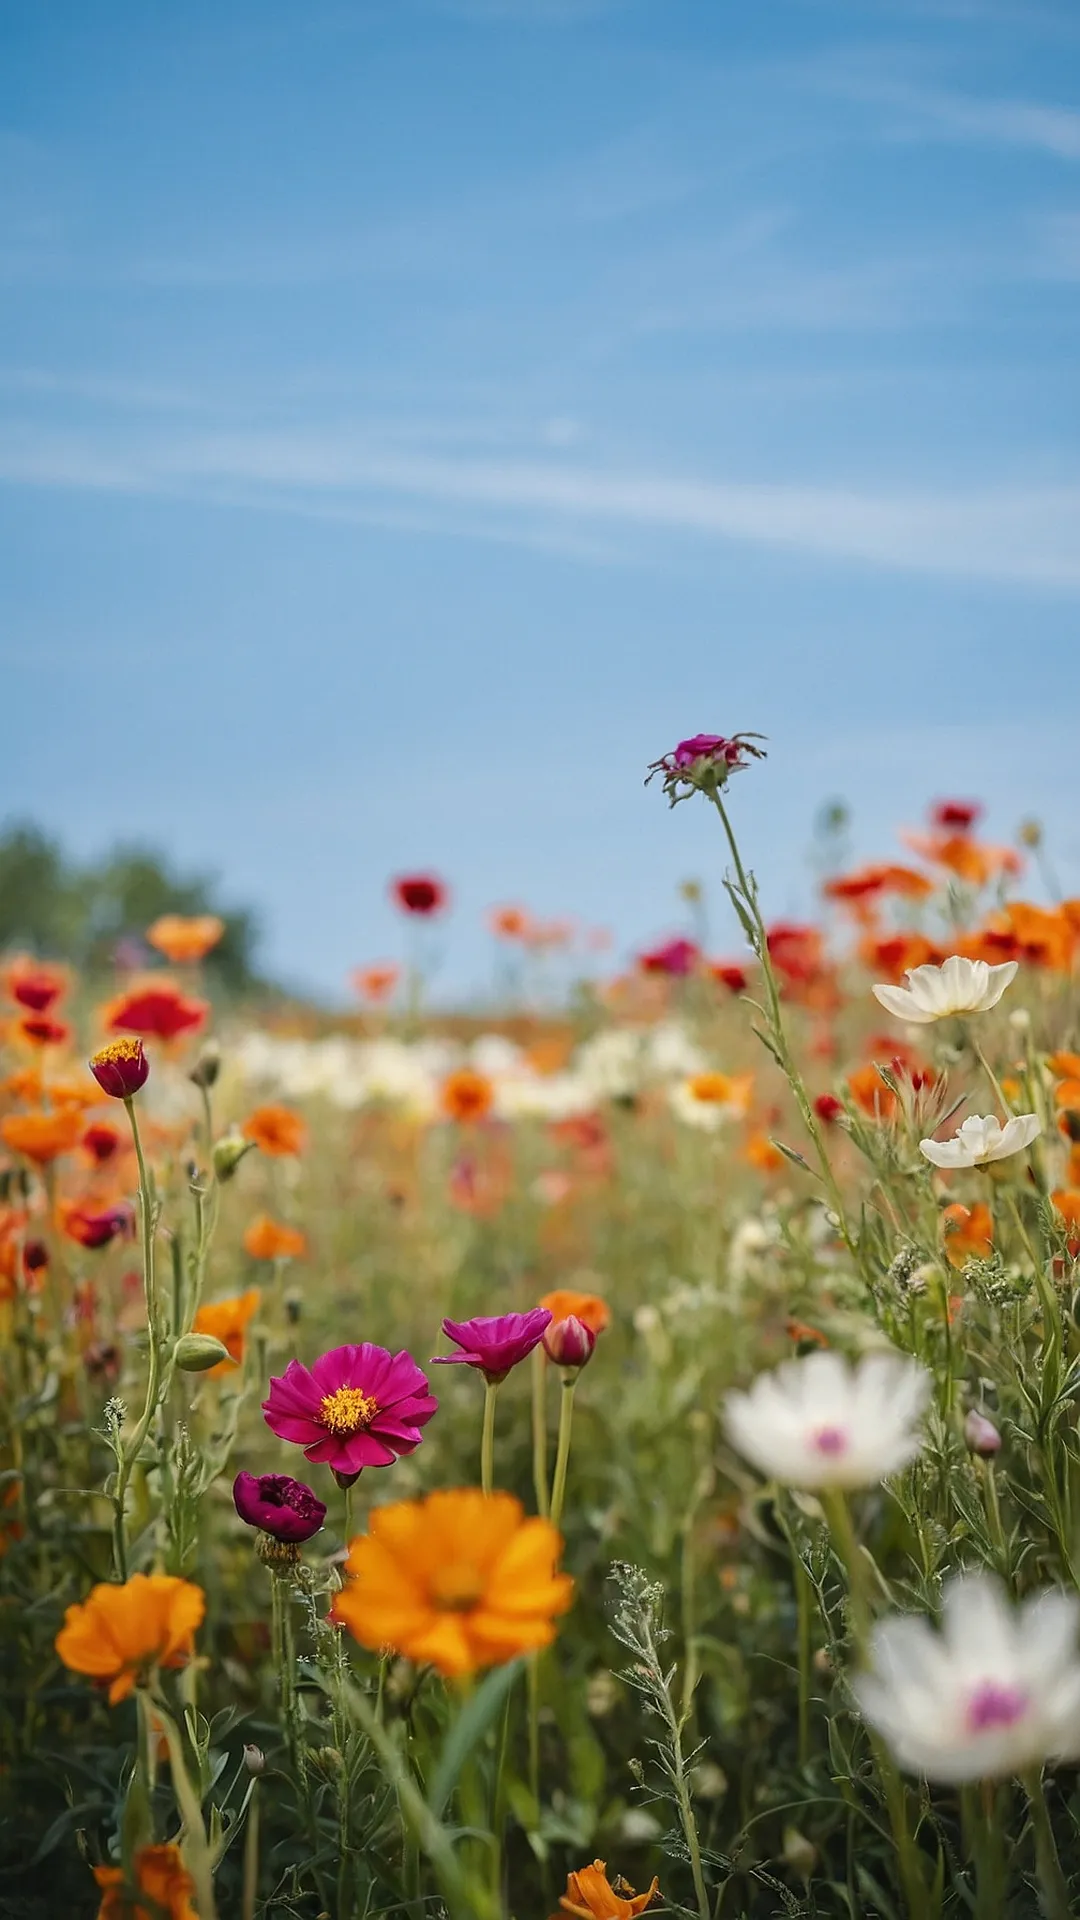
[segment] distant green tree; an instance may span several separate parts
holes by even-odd
[[[255,918],[248,910],[228,910],[218,903],[215,879],[206,875],[179,875],[156,850],[137,846],[119,846],[101,860],[81,866],[66,859],[61,844],[30,823],[15,823],[0,831],[0,949],[26,948],[43,957],[63,958],[90,972],[109,965],[119,943],[141,940],[152,921],[168,911],[182,914],[219,913],[227,931],[205,965],[224,987],[240,992],[259,983],[255,965],[258,930]]]

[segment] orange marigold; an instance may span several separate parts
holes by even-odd
[[[563,1539],[548,1519],[526,1517],[521,1503],[507,1492],[486,1495],[476,1488],[433,1492],[424,1499],[381,1506],[372,1513],[369,1533],[352,1540],[346,1565],[349,1583],[334,1600],[333,1614],[361,1644],[375,1650],[389,1646],[419,1664],[432,1664],[446,1676],[464,1675],[549,1645],[554,1637],[553,1619],[571,1604],[573,1581],[555,1571]]]
[[[241,1130],[245,1138],[251,1140],[268,1157],[298,1156],[302,1152],[306,1142],[306,1126],[300,1115],[281,1104],[268,1104],[254,1110],[244,1122]]]
[[[556,1289],[544,1295],[537,1304],[552,1314],[553,1321],[557,1322],[573,1316],[597,1335],[608,1327],[611,1318],[610,1309],[602,1298],[593,1294],[570,1289]]]
[[[0,1137],[11,1150],[40,1165],[48,1164],[77,1147],[82,1133],[83,1123],[79,1110],[73,1106],[52,1110],[36,1110],[5,1117],[0,1123]]]
[[[471,1069],[463,1068],[449,1075],[443,1085],[440,1098],[443,1112],[450,1118],[459,1122],[470,1123],[483,1119],[492,1108],[494,1091],[491,1081],[485,1076]]]
[[[187,917],[176,914],[167,914],[160,917],[147,929],[146,936],[148,943],[159,951],[174,965],[197,962],[203,959],[221,940],[225,931],[225,923],[218,916],[210,915]]]
[[[259,1308],[261,1295],[258,1289],[253,1288],[245,1291],[242,1295],[203,1305],[197,1311],[192,1327],[193,1333],[209,1335],[220,1340],[227,1349],[230,1357],[207,1371],[211,1376],[226,1372],[243,1361],[247,1326]]]
[[[179,1849],[170,1843],[139,1848],[133,1858],[134,1880],[127,1881],[122,1867],[99,1866],[94,1869],[94,1877],[103,1896],[97,1920],[199,1920],[191,1899],[194,1892],[194,1882],[184,1865]]]
[[[559,1911],[550,1920],[562,1920],[562,1915],[571,1914],[581,1920],[633,1920],[633,1916],[641,1915],[659,1894],[659,1883],[655,1876],[650,1886],[643,1894],[638,1895],[620,1878],[613,1884],[608,1880],[605,1862],[596,1859],[592,1864],[569,1874],[566,1892],[561,1898]]]
[[[109,1683],[108,1699],[111,1706],[124,1699],[155,1666],[179,1667],[194,1653],[193,1635],[205,1616],[205,1597],[201,1588],[176,1576],[135,1574],[122,1585],[100,1584],[94,1587],[85,1602],[68,1607],[54,1647],[67,1668]]]
[[[275,1221],[268,1215],[260,1214],[250,1222],[243,1236],[244,1250],[254,1259],[265,1260],[303,1258],[306,1253],[306,1242],[304,1234],[296,1229]]]

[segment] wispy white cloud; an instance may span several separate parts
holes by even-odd
[[[462,537],[517,539],[528,545],[589,541],[588,527],[607,542],[604,557],[637,557],[641,531],[783,550],[793,554],[894,570],[1077,592],[1080,588],[1080,485],[888,490],[878,486],[746,482],[571,465],[549,460],[463,457],[401,449],[359,437],[245,433],[149,443],[115,451],[70,436],[52,439],[15,430],[0,434],[0,477],[10,484],[153,494],[339,519],[384,519],[405,508],[426,510],[425,525]]]
[[[901,78],[883,71],[877,62],[840,60],[814,63],[813,76],[830,91],[878,108],[892,109],[896,119],[877,128],[878,133],[968,143],[989,144],[1037,151],[1066,162],[1080,161],[1080,110],[1068,105],[1027,99],[975,94]]]

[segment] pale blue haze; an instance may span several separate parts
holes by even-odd
[[[677,880],[722,866],[709,820],[641,788],[644,765],[689,731],[757,728],[770,736],[770,761],[740,780],[736,810],[774,912],[807,904],[804,853],[819,803],[840,794],[856,808],[858,851],[883,854],[935,793],[982,793],[999,836],[1032,811],[1048,820],[1064,879],[1080,892],[1075,790],[1080,642],[1080,461],[1077,444],[1080,289],[1080,13],[1074,4],[675,0],[385,0],[384,4],[9,2],[0,11],[0,654],[4,812],[36,816],[86,854],[120,836],[152,838],[261,908],[274,970],[334,993],[350,964],[395,950],[384,876],[414,864],[443,871],[458,896],[446,981],[462,989],[485,979],[482,908],[504,898],[613,927],[621,949],[679,926]]]

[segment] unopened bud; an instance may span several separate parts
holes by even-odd
[[[181,1337],[176,1346],[174,1357],[176,1365],[183,1371],[198,1373],[203,1372],[230,1358],[229,1350],[218,1338],[206,1334],[190,1333]]]
[[[1032,818],[1023,820],[1018,829],[1018,838],[1023,845],[1032,849],[1036,849],[1041,845],[1043,838],[1043,828],[1041,822]]]
[[[817,1849],[811,1840],[794,1826],[788,1826],[783,1831],[782,1851],[785,1862],[804,1880],[809,1880],[817,1859]]]
[[[214,1171],[218,1181],[224,1183],[232,1178],[245,1155],[254,1149],[256,1142],[244,1139],[238,1132],[233,1131],[223,1137],[214,1144],[212,1152]]]
[[[203,1050],[188,1076],[191,1082],[200,1089],[208,1090],[215,1084],[219,1075],[221,1063],[221,1052],[216,1043],[210,1042]]]
[[[284,1295],[284,1304],[287,1318],[290,1324],[295,1325],[300,1321],[302,1309],[302,1293],[296,1289],[291,1289]]]
[[[266,1757],[262,1749],[253,1744],[245,1744],[243,1751],[243,1764],[248,1774],[257,1777],[264,1773],[266,1768]]]
[[[1000,1451],[1002,1441],[1000,1433],[994,1424],[984,1415],[975,1409],[971,1409],[966,1416],[963,1429],[965,1444],[972,1453],[983,1458],[990,1458]]]
[[[543,1336],[544,1349],[551,1361],[562,1369],[577,1369],[585,1365],[591,1357],[596,1343],[596,1334],[581,1320],[572,1314],[560,1320],[550,1322]]]

